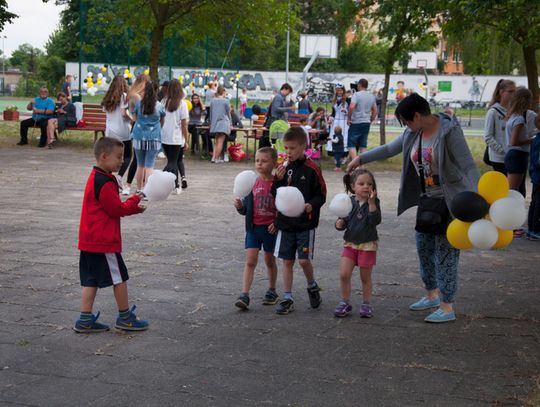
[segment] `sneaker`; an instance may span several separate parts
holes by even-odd
[[[174,194],[175,193],[176,195],[180,195],[182,193],[182,189],[180,188],[175,188]]]
[[[77,320],[73,328],[72,328],[75,332],[80,333],[97,333],[107,331],[109,330],[109,326],[104,324],[98,323],[97,320],[100,315],[100,311],[96,315],[92,315],[92,319],[88,320]]]
[[[122,195],[127,196],[130,194],[131,190],[131,188],[129,187],[124,187],[121,192]]]
[[[236,302],[235,301],[235,306],[243,310],[248,310],[249,308],[250,299],[248,295],[244,294],[241,294],[238,298]]]
[[[365,303],[361,305],[361,308],[359,313],[362,318],[369,318],[373,317],[373,309],[371,305],[369,304],[365,304]]]
[[[433,299],[431,300],[426,297],[422,297],[420,300],[414,303],[409,306],[409,309],[413,311],[418,311],[439,307],[440,303],[440,299],[439,298]]]
[[[434,312],[425,318],[424,321],[430,323],[442,323],[446,322],[455,321],[456,319],[454,311],[446,312],[439,308]]]
[[[540,241],[540,233],[534,232],[527,232],[526,237],[527,240],[534,241]]]
[[[214,163],[219,164],[226,162],[222,159],[218,159],[214,161]]]
[[[294,301],[291,299],[283,299],[278,305],[276,309],[276,313],[280,315],[288,315],[289,313],[294,311]]]
[[[21,141],[23,140],[19,141],[18,143],[15,144],[19,146],[27,145],[28,143],[28,141]]]
[[[278,301],[279,296],[276,291],[268,290],[265,294],[262,304],[265,305],[275,305]]]
[[[344,301],[340,301],[335,310],[334,311],[334,315],[337,317],[345,317],[350,314],[352,310],[352,306]]]
[[[181,180],[181,187],[182,189],[186,189],[188,186],[187,181],[185,177],[182,177]]]
[[[336,167],[335,169],[334,167],[334,171],[339,172],[341,172],[342,171],[340,167]]]
[[[318,308],[322,301],[321,297],[320,296],[320,289],[319,287],[316,283],[314,286],[310,287],[307,288],[310,303],[311,307],[315,309]]]
[[[122,318],[118,317],[116,321],[115,328],[124,330],[129,331],[142,331],[148,329],[149,325],[147,321],[139,319],[133,312],[136,308],[136,305],[133,305],[127,318]]]
[[[162,159],[166,158],[165,154],[163,152],[159,152],[157,156],[158,158]]]

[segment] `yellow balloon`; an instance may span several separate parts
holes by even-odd
[[[509,185],[507,177],[503,174],[499,172],[495,171],[489,171],[482,175],[478,183],[478,192],[490,205],[497,200],[502,198],[507,197],[509,190]]]
[[[145,69],[144,72],[145,75],[149,75],[150,72],[149,69]]]
[[[190,100],[186,99],[185,98],[185,102],[187,106],[189,112],[190,110],[191,112],[192,106],[192,104]]]
[[[468,230],[471,223],[463,222],[455,218],[449,225],[447,229],[447,238],[449,242],[453,247],[457,249],[464,250],[470,249],[474,246],[470,241],[468,235]]]
[[[507,246],[512,242],[513,238],[513,231],[511,230],[504,230],[497,228],[498,230],[498,239],[494,246],[493,245],[492,249],[499,249],[503,248]]]
[[[107,70],[107,69],[105,66],[101,68],[102,72],[106,72]]]
[[[124,73],[127,74],[131,73],[130,72],[129,69],[125,69]]]
[[[132,78],[132,75],[130,71],[128,74],[128,78]]]

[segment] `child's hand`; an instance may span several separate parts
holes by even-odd
[[[237,198],[235,198],[234,203],[235,208],[238,210],[242,209],[243,205],[241,199]]]
[[[374,204],[377,196],[377,191],[374,189],[373,189],[370,194],[368,201],[370,204]]]
[[[306,213],[311,213],[313,210],[313,208],[311,204],[307,203],[306,203],[304,209]]]
[[[341,229],[345,229],[346,225],[344,220],[342,218],[338,218],[338,219],[335,224],[336,229],[343,230]]]
[[[273,235],[277,234],[277,230],[278,231],[275,225],[273,223],[269,225],[267,230],[268,230],[269,233]]]
[[[286,169],[284,165],[279,165],[275,172],[275,176],[279,181],[283,180],[284,177],[286,172]]]
[[[143,213],[147,208],[147,206],[145,205],[140,205],[139,203],[138,207],[140,211],[140,213]]]

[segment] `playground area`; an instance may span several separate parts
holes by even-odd
[[[203,160],[187,159],[186,164],[189,187],[184,193],[149,207],[144,214],[123,219],[124,258],[130,271],[130,295],[139,315],[152,325],[147,332],[128,334],[116,331],[84,336],[70,330],[78,314],[80,291],[78,269],[77,233],[84,184],[94,162],[88,145],[64,143],[52,150],[5,146],[0,149],[2,200],[0,267],[0,360],[0,404],[7,406],[139,405],[152,406],[355,406],[364,405],[407,406],[538,406],[540,402],[540,308],[539,243],[516,239],[508,249],[462,252],[455,322],[436,326],[423,323],[424,312],[410,312],[407,307],[422,293],[414,242],[414,210],[396,218],[399,173],[375,168],[382,209],[378,263],[374,270],[374,319],[361,319],[357,314],[359,299],[359,277],[353,279],[353,317],[338,319],[331,314],[339,298],[338,264],[343,235],[335,230],[326,204],[317,233],[314,264],[323,302],[318,310],[310,310],[302,272],[295,273],[296,312],[288,316],[276,315],[273,308],[259,303],[267,284],[263,266],[256,270],[251,311],[241,312],[233,305],[239,291],[244,257],[244,220],[233,207],[232,186],[235,174],[252,167],[252,163],[231,163],[217,167]],[[110,288],[98,293],[96,307],[105,323],[114,321],[116,309]],[[324,170],[329,198],[342,190],[340,174]],[[280,272],[277,290],[282,291]]]

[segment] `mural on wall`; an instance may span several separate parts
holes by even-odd
[[[456,102],[467,102],[484,103],[488,102],[500,76],[435,75],[429,76],[427,84],[424,75],[406,74],[397,74],[391,76],[388,98],[390,103],[396,103],[410,93],[417,92],[428,97],[434,103],[442,104]],[[202,69],[171,67],[159,67],[158,74],[161,83],[172,78],[180,79],[189,94],[196,92],[200,94],[204,92],[204,86],[210,81],[218,81],[235,97],[237,91],[246,88],[250,99],[265,101],[270,99],[273,90],[278,90],[285,81],[285,72],[245,71],[234,71],[214,69]],[[368,80],[368,90],[375,94],[379,93],[384,84],[384,75],[368,73],[312,73],[307,77],[306,88],[311,101],[329,104],[332,100],[336,83],[344,83],[347,89],[361,78]],[[93,93],[105,91],[115,75],[121,74],[131,80],[141,73],[147,71],[148,67],[140,66],[110,65],[95,63],[83,63],[81,67],[81,75],[86,81],[83,85],[83,91],[89,92],[91,87],[96,89]],[[296,93],[302,89],[302,72],[289,72],[288,80]],[[78,63],[68,62],[66,66],[66,72],[75,75],[73,90],[78,91]],[[527,78],[524,76],[512,77],[518,86],[527,86]],[[93,79],[89,84],[88,78]]]

